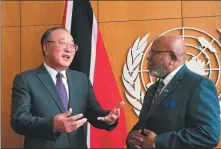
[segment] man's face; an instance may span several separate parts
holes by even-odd
[[[170,50],[166,50],[164,46],[159,42],[157,43],[153,43],[153,44],[149,53],[148,60],[148,68],[150,72],[150,75],[154,76],[158,78],[164,78],[170,73],[168,67],[169,69],[169,63],[171,60],[171,52]]]
[[[72,37],[67,31],[60,29],[53,31],[46,42],[44,46],[45,54],[45,62],[50,66],[56,70],[62,71],[63,70],[67,69],[70,65],[74,57],[75,53],[74,42]]]

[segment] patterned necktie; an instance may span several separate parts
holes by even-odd
[[[153,98],[151,102],[151,106],[149,107],[153,107],[152,106],[156,101],[158,98],[160,94],[162,89],[165,85],[162,79],[160,82],[159,80],[159,84]]]
[[[67,92],[62,80],[63,74],[59,72],[58,72],[56,76],[57,80],[56,81],[56,88],[60,96],[60,100],[61,99],[63,104],[66,111],[68,110],[68,99]]]

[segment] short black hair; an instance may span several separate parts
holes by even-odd
[[[44,48],[43,47],[44,43],[48,40],[48,38],[54,30],[60,30],[58,29],[64,30],[68,32],[64,27],[55,27],[51,28],[44,32],[41,38],[41,42],[40,40],[42,49],[42,54],[45,55]]]

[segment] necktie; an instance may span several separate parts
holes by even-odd
[[[153,98],[151,102],[151,106],[150,107],[153,105],[158,98],[162,89],[164,86],[163,80],[159,81],[159,84]]]
[[[62,80],[63,74],[59,72],[58,72],[56,76],[57,80],[56,81],[56,88],[59,94],[63,104],[66,111],[68,110],[68,99],[67,92]]]

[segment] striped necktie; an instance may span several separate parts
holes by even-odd
[[[160,94],[162,89],[165,85],[162,79],[160,82],[159,80],[159,83],[154,95],[153,99],[152,97],[151,106],[149,107],[153,107],[152,106],[156,101],[158,98]]]

